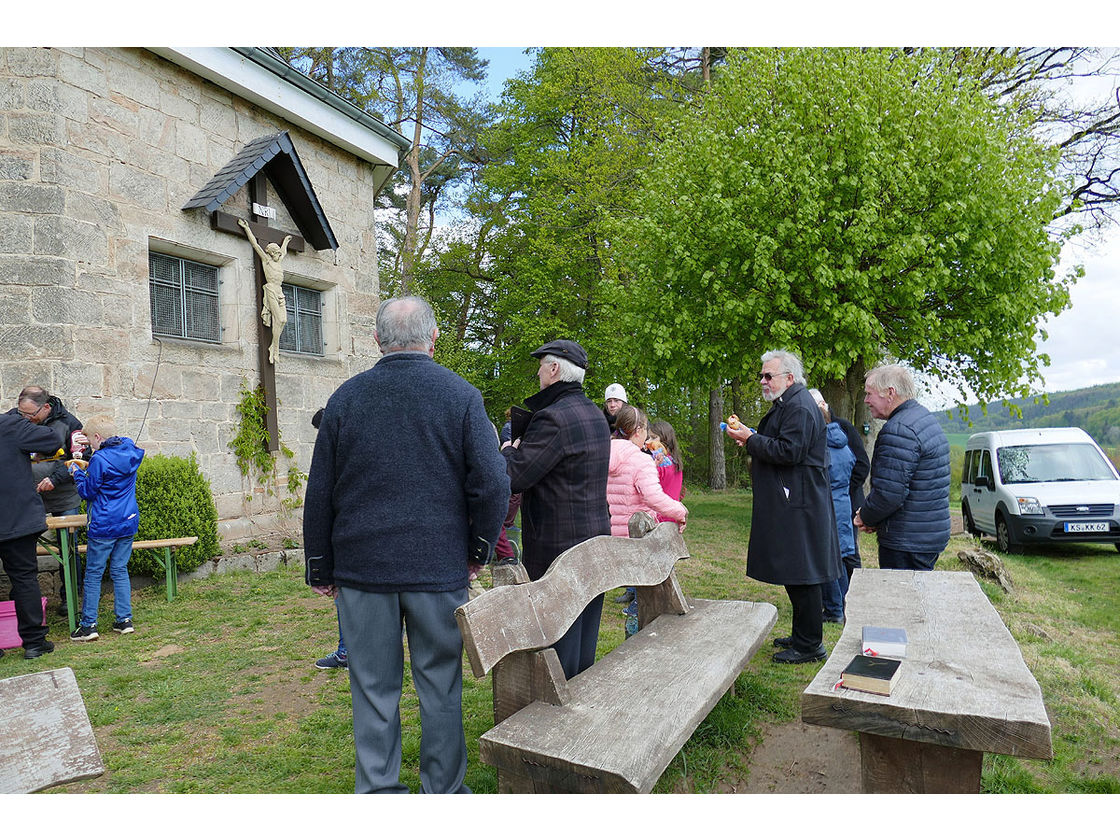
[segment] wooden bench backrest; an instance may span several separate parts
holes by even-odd
[[[675,523],[662,523],[644,537],[636,538],[601,536],[592,538],[562,553],[539,580],[512,586],[499,586],[484,593],[456,610],[456,616],[475,677],[483,676],[504,657],[515,652],[545,648],[559,640],[586,606],[598,595],[620,586],[660,586],[657,612],[685,613],[688,607],[673,573],[674,564],[690,555]],[[644,517],[652,523],[647,514],[635,514],[635,518]]]

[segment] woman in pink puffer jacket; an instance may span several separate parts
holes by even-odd
[[[688,513],[686,507],[666,494],[661,486],[656,467],[650,455],[642,449],[647,437],[648,421],[644,413],[632,406],[624,405],[617,414],[615,436],[612,440],[607,486],[607,496],[611,519],[611,532],[613,536],[629,536],[628,521],[636,511],[646,511],[678,523],[679,530],[683,532]]]

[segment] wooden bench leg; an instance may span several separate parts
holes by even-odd
[[[860,732],[862,787],[863,793],[980,793],[983,752],[943,746]]]

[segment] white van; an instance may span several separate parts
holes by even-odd
[[[1120,551],[1120,476],[1100,447],[1081,428],[1041,428],[973,434],[967,441],[961,483],[961,505],[965,528],[970,533],[995,535],[999,551],[1014,552],[1023,544],[1042,542],[1113,542]]]

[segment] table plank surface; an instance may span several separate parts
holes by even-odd
[[[846,626],[829,659],[802,695],[802,718],[804,722],[963,749],[1045,759],[1052,758],[1051,727],[1038,683],[1030,672],[1013,637],[970,573],[862,569],[855,571],[848,596]],[[845,666],[859,653],[863,625],[902,627],[907,631],[908,645],[898,681],[890,697],[836,687]]]

